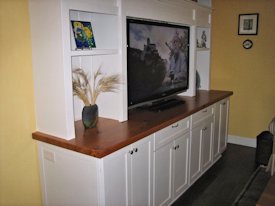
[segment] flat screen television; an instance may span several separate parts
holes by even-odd
[[[151,21],[147,20],[133,19],[127,18],[127,73],[128,95],[128,108],[130,109],[141,105],[154,103],[155,101],[159,103],[170,97],[187,90],[189,82],[189,44],[190,28],[187,26],[170,24],[170,23]]]

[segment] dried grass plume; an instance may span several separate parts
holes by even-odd
[[[73,70],[72,87],[73,85],[73,95],[78,96],[83,102],[85,106],[87,106],[95,104],[97,99],[100,94],[100,93],[107,92],[116,92],[117,88],[117,87],[120,83],[120,79],[118,74],[106,76],[102,73],[100,68],[95,72],[93,76],[92,87],[91,87],[89,82],[90,78],[89,74],[84,71],[83,69],[79,68]]]

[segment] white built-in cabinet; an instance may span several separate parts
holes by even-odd
[[[154,136],[154,151],[153,172],[154,170],[153,179],[154,177],[153,185],[154,205],[168,205],[188,188],[188,176],[189,154],[190,125],[190,117],[180,121],[155,133]]]
[[[155,133],[102,158],[97,158],[79,153],[42,142],[38,142],[41,179],[44,205],[98,205],[102,206],[117,205],[156,205],[170,205],[181,195],[202,175],[217,161],[226,147],[229,99],[226,98],[179,121]],[[216,144],[214,139],[218,138],[218,154],[214,155]],[[219,136],[214,132],[218,128]],[[215,118],[218,113],[218,119]]]
[[[175,123],[102,158],[97,158],[79,153],[41,142],[38,141],[41,178],[44,205],[98,205],[102,206],[117,205],[156,205],[170,205],[181,195],[202,175],[217,161],[226,147],[227,133],[229,98],[226,98]],[[216,146],[215,139],[218,139],[218,151],[215,158],[214,151]]]
[[[67,140],[75,139],[75,121],[80,119],[83,105],[77,98],[73,97],[72,86],[72,70],[80,67],[91,74],[101,67],[103,73],[108,74],[118,73],[121,77],[122,82],[117,93],[105,93],[100,96],[97,103],[99,107],[99,116],[114,119],[122,122],[128,120],[127,95],[127,52],[126,17],[146,19],[190,26],[189,89],[180,95],[191,96],[196,96],[196,70],[200,76],[200,89],[210,90],[210,82],[211,0],[198,0],[198,3],[188,0],[61,0],[49,1],[29,0],[29,4],[33,60],[33,68],[35,92],[36,120],[36,130],[40,132]],[[100,159],[48,144],[39,142],[39,156],[44,205],[156,205],[170,205],[218,159],[226,148],[229,100],[226,99],[200,111],[128,146]],[[92,25],[96,44],[96,48],[89,50],[77,50],[75,44],[70,20],[90,21]],[[201,41],[203,32],[206,36],[206,47],[197,46],[197,40]]]
[[[105,196],[105,204],[108,205],[130,205],[128,206],[141,205],[148,206],[152,205],[152,159],[153,155],[152,144],[152,140],[151,136],[149,136],[108,156],[105,158],[103,158],[103,165]]]

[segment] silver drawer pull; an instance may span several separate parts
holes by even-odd
[[[172,128],[177,128],[179,126],[178,123],[176,125],[172,125]]]
[[[203,110],[204,113],[208,112],[207,111],[207,109]]]

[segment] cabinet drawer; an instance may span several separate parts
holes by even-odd
[[[226,98],[222,100],[215,104],[222,105],[226,105],[228,103],[229,99],[230,98]]]
[[[191,116],[192,126],[193,127],[199,123],[213,114],[213,105],[212,105],[208,107],[199,111]]]
[[[159,131],[154,134],[154,150],[155,150],[161,146],[166,144],[174,140],[175,135],[179,133],[184,133],[190,130],[190,117],[188,117],[175,123]]]

